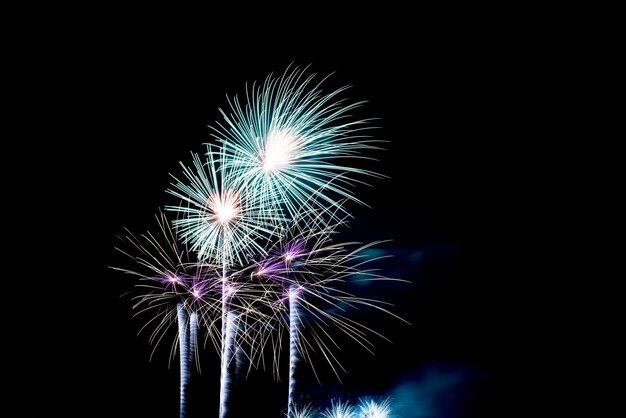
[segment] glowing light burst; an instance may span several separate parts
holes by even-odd
[[[314,418],[316,415],[316,411],[309,404],[300,406],[294,405],[293,409],[286,414],[284,418]]]
[[[321,417],[326,418],[359,418],[356,414],[354,407],[347,402],[344,403],[340,401],[333,400],[330,407],[321,413]]]
[[[359,414],[359,418],[391,418],[391,402],[387,399],[380,402],[377,402],[373,400],[361,400],[361,401],[358,407]]]
[[[292,130],[285,130],[279,131],[275,130],[267,134],[263,156],[261,160],[266,174],[271,174],[290,167],[296,160],[297,154],[302,146],[302,137]]]
[[[180,216],[172,222],[184,243],[191,244],[190,250],[196,251],[200,260],[229,265],[236,261],[242,261],[250,254],[255,254],[263,250],[263,244],[275,231],[275,223],[282,220],[276,210],[264,204],[252,190],[237,188],[230,184],[228,173],[219,169],[215,150],[208,146],[205,160],[197,154],[192,154],[192,166],[188,167],[181,163],[184,181],[176,178],[168,192],[181,200],[181,204],[166,206],[166,210],[178,213]]]
[[[225,226],[232,222],[235,222],[240,216],[241,209],[240,206],[240,197],[238,192],[231,190],[227,190],[220,194],[215,194],[210,196],[207,203],[207,209],[206,214],[208,219],[205,221],[209,223],[216,222]]]
[[[306,69],[288,69],[282,76],[274,78],[270,76],[261,84],[254,84],[246,93],[246,102],[242,104],[236,96],[229,103],[231,108],[229,114],[220,109],[224,120],[214,127],[214,135],[223,147],[222,163],[231,173],[236,184],[242,184],[253,190],[268,202],[281,202],[287,215],[293,217],[305,210],[342,206],[341,202],[346,199],[360,203],[353,191],[355,185],[364,184],[360,178],[364,176],[381,177],[374,172],[357,166],[357,159],[368,159],[363,152],[379,149],[378,141],[370,138],[366,131],[371,128],[367,119],[352,119],[350,113],[365,102],[348,103],[340,97],[347,87],[325,93],[320,89],[325,79],[317,81],[316,74],[306,75]]]

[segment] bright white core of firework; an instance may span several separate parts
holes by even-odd
[[[240,216],[239,195],[237,192],[229,191],[224,192],[224,193],[212,195],[209,199],[208,204],[208,209],[216,221],[223,225],[227,224]]]
[[[266,139],[263,160],[263,167],[266,173],[277,171],[291,165],[294,160],[294,154],[300,147],[300,137],[291,130],[286,129],[269,132]]]

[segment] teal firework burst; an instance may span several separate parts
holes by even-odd
[[[276,231],[275,224],[282,220],[275,207],[265,205],[254,190],[233,183],[226,168],[218,166],[218,151],[209,145],[205,158],[192,152],[192,166],[182,164],[184,181],[174,177],[175,181],[168,192],[181,200],[180,205],[166,206],[166,210],[176,212],[180,215],[172,222],[184,243],[190,244],[190,249],[197,252],[199,260],[230,266],[235,260],[242,261],[247,255],[262,252],[264,241]]]
[[[307,75],[306,69],[289,69],[280,77],[268,77],[262,85],[254,84],[247,90],[243,104],[236,95],[229,103],[231,108],[229,114],[221,110],[224,120],[216,125],[214,136],[222,143],[224,154],[223,164],[232,172],[234,182],[255,190],[269,204],[281,203],[286,214],[292,217],[303,210],[336,207],[346,200],[360,202],[353,193],[354,185],[363,183],[362,176],[380,176],[374,172],[360,167],[357,160],[369,158],[362,153],[378,148],[380,142],[369,137],[366,130],[371,129],[370,120],[353,118],[351,113],[365,102],[350,103],[340,97],[347,87],[325,93],[320,89],[326,78],[317,81],[316,74]]]

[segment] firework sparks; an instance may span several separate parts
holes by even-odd
[[[267,255],[257,265],[251,276],[267,284],[265,298],[274,302],[270,305],[275,312],[275,324],[269,330],[286,328],[289,336],[289,387],[287,415],[294,413],[297,385],[295,372],[299,362],[303,360],[311,366],[314,373],[318,376],[313,354],[321,355],[331,367],[338,378],[342,367],[340,361],[334,354],[339,345],[331,330],[336,329],[372,353],[373,347],[372,334],[386,339],[382,335],[362,324],[349,318],[346,312],[351,309],[369,308],[395,316],[385,307],[386,303],[356,296],[343,289],[349,281],[361,280],[374,281],[397,281],[377,274],[368,264],[376,260],[365,257],[365,250],[376,244],[362,245],[350,251],[357,243],[333,243],[332,238],[336,231],[345,222],[327,223],[324,229],[319,230],[320,220],[294,223],[294,227],[284,233],[282,239],[266,251]],[[279,342],[273,349],[274,354],[280,351],[281,347]],[[275,368],[278,372],[278,362],[275,357]]]
[[[361,401],[358,407],[359,415],[360,418],[390,418],[391,414],[391,402],[387,399],[380,402],[377,402],[373,400],[361,400]]]
[[[219,306],[219,291],[214,266],[193,262],[188,249],[184,246],[180,246],[176,233],[170,228],[170,223],[163,212],[155,216],[158,228],[155,233],[147,232],[138,236],[127,230],[127,236],[122,239],[124,246],[116,249],[135,263],[132,269],[115,267],[113,269],[135,276],[140,280],[136,287],[141,293],[133,298],[137,314],[152,313],[152,317],[142,330],[151,325],[156,324],[149,341],[154,344],[154,352],[171,324],[178,314],[176,306],[180,302],[192,318],[199,315],[207,326],[208,338],[216,339],[215,325],[216,307]]]
[[[363,255],[374,244],[334,243],[331,237],[350,215],[344,206],[347,201],[360,203],[353,190],[368,177],[383,177],[372,171],[358,167],[358,159],[371,159],[362,154],[380,148],[367,134],[370,120],[354,118],[350,113],[364,102],[350,103],[340,97],[346,87],[324,93],[315,74],[306,75],[307,69],[288,68],[282,76],[272,77],[246,91],[246,103],[242,104],[237,97],[229,101],[231,110],[213,129],[220,146],[207,145],[206,155],[192,154],[192,165],[182,165],[182,176],[176,177],[167,192],[180,200],[178,204],[165,207],[179,216],[172,222],[176,234],[172,231],[164,215],[159,218],[160,235],[129,235],[128,240],[140,256],[131,256],[146,272],[118,269],[150,282],[139,286],[148,292],[136,297],[135,309],[156,314],[148,323],[156,325],[150,339],[156,347],[170,325],[177,321],[181,371],[181,418],[185,413],[191,359],[197,356],[197,331],[201,324],[207,328],[207,337],[221,353],[220,392],[220,418],[226,417],[231,364],[245,358],[252,368],[265,363],[264,350],[268,344],[272,346],[274,371],[278,371],[282,334],[289,330],[289,391],[287,417],[306,418],[315,414],[309,405],[298,409],[295,403],[296,367],[301,360],[310,364],[319,381],[312,354],[321,355],[328,363],[337,377],[343,368],[333,352],[340,345],[330,330],[334,328],[371,352],[373,346],[370,336],[380,334],[347,316],[348,309],[371,308],[394,316],[383,302],[355,296],[349,292],[346,282],[356,276],[363,280],[393,280],[380,275],[366,264],[373,261]],[[361,402],[359,413],[366,418],[388,418],[389,401],[379,402]],[[357,418],[356,407],[333,401],[331,408],[321,414],[327,418]],[[178,248],[178,238],[185,249]]]
[[[295,375],[298,358],[298,340],[300,319],[298,311],[297,294],[300,289],[292,284],[289,289],[289,313],[290,335],[290,347],[289,370],[288,406],[288,416],[291,416],[294,407],[295,389],[296,382]]]
[[[294,405],[292,410],[286,414],[285,418],[313,418],[316,416],[316,412],[311,405],[306,405],[300,406]]]
[[[196,251],[199,259],[218,265],[223,264],[230,265],[236,260],[242,263],[249,254],[255,254],[263,250],[263,244],[275,231],[275,224],[282,219],[275,210],[263,204],[251,189],[244,190],[229,184],[229,176],[224,170],[219,171],[217,160],[218,152],[208,146],[205,161],[197,154],[192,154],[192,167],[188,167],[181,163],[185,182],[176,178],[168,192],[181,200],[181,204],[166,206],[166,210],[176,212],[181,216],[172,222],[183,242],[191,245],[190,250]]]
[[[229,311],[227,314],[225,329],[224,345],[225,349],[223,352],[224,358],[221,365],[222,369],[221,373],[220,390],[220,406],[219,417],[225,417],[227,413],[227,402],[230,383],[230,375],[229,370],[234,360],[234,353],[235,327],[236,315],[233,311]]]
[[[302,147],[303,138],[292,130],[275,131],[268,132],[262,159],[263,168],[266,174],[275,173],[288,168],[296,161],[297,153]]]
[[[189,345],[189,325],[187,312],[182,303],[178,303],[177,307],[179,331],[178,335],[179,341],[180,365],[180,417],[184,418],[186,414],[187,394],[190,375],[189,364],[190,360]]]
[[[199,369],[197,346],[197,329],[202,325],[208,339],[224,356],[223,365],[226,369],[221,379],[220,391],[224,406],[227,400],[229,380],[228,370],[233,360],[235,347],[246,346],[249,352],[257,353],[257,340],[251,337],[251,331],[236,324],[255,324],[268,323],[268,315],[256,310],[265,288],[245,279],[246,270],[227,272],[210,264],[190,261],[192,257],[187,247],[179,245],[179,240],[163,212],[156,216],[158,227],[156,234],[150,232],[137,236],[129,232],[123,241],[130,250],[117,248],[134,262],[135,268],[131,269],[113,267],[113,269],[138,277],[140,281],[135,287],[141,293],[133,298],[137,315],[151,314],[146,324],[141,328],[140,332],[152,325],[153,329],[149,340],[154,346],[153,353],[174,324],[178,322],[178,333],[170,352],[172,359],[178,345],[181,364],[181,417],[185,414],[190,373],[189,366],[194,358]],[[221,322],[225,327],[222,333],[219,326],[224,298],[228,301],[227,319]]]
[[[207,203],[206,214],[207,218],[205,222],[210,224],[211,223],[216,222],[224,227],[236,221],[240,216],[241,209],[240,206],[240,196],[238,192],[231,190],[227,190],[222,193],[209,196]]]
[[[193,169],[182,164],[185,181],[177,179],[169,193],[179,198],[183,203],[177,206],[166,206],[167,210],[177,212],[182,216],[172,222],[180,233],[184,243],[191,243],[191,249],[196,251],[200,260],[222,265],[221,285],[221,342],[220,417],[225,415],[228,392],[227,386],[230,378],[226,375],[229,371],[228,365],[230,357],[229,353],[235,351],[234,347],[226,346],[236,340],[227,338],[229,331],[228,327],[233,325],[228,323],[232,295],[227,274],[228,267],[236,261],[240,263],[252,254],[262,251],[264,241],[276,231],[275,225],[282,219],[260,201],[254,190],[237,188],[230,184],[228,170],[219,167],[217,156],[221,153],[208,145],[205,162],[196,154],[192,154]]]
[[[207,338],[215,338],[214,320],[216,309],[216,281],[210,278],[210,266],[191,263],[188,250],[179,246],[176,234],[172,231],[164,214],[160,213],[156,217],[158,228],[155,234],[150,232],[137,236],[129,232],[123,241],[129,249],[117,249],[135,262],[135,269],[113,268],[137,277],[141,280],[135,287],[141,293],[133,298],[135,302],[134,307],[139,315],[150,313],[151,317],[139,332],[153,325],[153,330],[150,335],[150,341],[154,346],[152,355],[173,324],[178,323],[178,331],[170,352],[170,359],[174,356],[177,340],[180,360],[180,417],[186,416],[187,397],[190,375],[191,362],[195,357],[198,368],[197,345],[198,315],[204,319],[208,333]]]
[[[241,104],[236,96],[231,102],[231,114],[221,111],[224,119],[215,129],[215,137],[221,142],[224,152],[222,163],[231,171],[236,183],[241,183],[254,190],[266,201],[274,203],[281,201],[287,214],[293,217],[305,210],[340,206],[340,202],[345,199],[359,202],[352,190],[354,185],[362,183],[361,176],[381,177],[374,172],[356,167],[356,159],[364,159],[363,152],[378,149],[377,142],[366,135],[370,120],[351,120],[350,112],[361,106],[364,102],[350,104],[340,97],[347,87],[326,93],[322,93],[321,86],[325,79],[317,82],[315,73],[306,77],[306,70],[295,68],[276,78],[268,77],[262,85],[255,85],[246,93],[247,103]]]
[[[358,418],[354,409],[348,402],[342,403],[344,402],[332,400],[331,407],[321,413],[322,418]]]

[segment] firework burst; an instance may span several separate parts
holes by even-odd
[[[198,321],[198,315],[207,329],[209,338],[216,339],[218,334],[215,326],[219,303],[220,279],[214,266],[194,262],[187,247],[180,245],[176,234],[170,227],[170,223],[163,212],[155,216],[158,228],[155,233],[149,231],[137,236],[129,230],[122,240],[123,246],[115,248],[134,263],[134,268],[111,267],[114,269],[136,277],[140,280],[136,286],[138,295],[133,296],[134,303],[133,308],[137,310],[137,314],[149,313],[153,316],[143,328],[156,324],[149,340],[154,344],[153,354],[172,320],[179,314],[176,307],[179,303],[187,310],[189,320]]]
[[[295,402],[296,367],[301,360],[311,365],[316,378],[320,380],[313,362],[313,353],[324,358],[338,378],[343,367],[333,353],[340,345],[335,333],[343,334],[371,352],[373,347],[371,336],[380,334],[346,315],[350,309],[373,309],[392,315],[386,303],[353,295],[350,291],[350,281],[394,280],[380,275],[368,264],[376,260],[366,257],[367,250],[378,243],[363,245],[354,242],[334,243],[334,233],[351,216],[344,206],[347,201],[362,203],[353,191],[368,178],[382,176],[359,166],[359,160],[370,159],[365,153],[378,148],[379,141],[369,138],[370,120],[354,118],[351,113],[364,102],[350,103],[341,98],[347,87],[324,93],[322,86],[325,81],[303,69],[289,67],[281,76],[268,78],[246,90],[245,103],[236,96],[229,100],[230,109],[213,128],[219,146],[208,145],[205,155],[193,154],[191,165],[182,164],[182,175],[175,177],[167,192],[180,200],[177,205],[166,206],[166,210],[177,214],[170,226],[163,214],[158,216],[160,234],[128,235],[127,240],[138,255],[129,255],[140,266],[139,270],[117,269],[140,277],[142,294],[134,298],[138,312],[154,314],[145,326],[154,325],[151,340],[156,347],[170,326],[177,322],[181,372],[181,417],[184,417],[191,359],[197,356],[197,331],[201,325],[207,330],[207,337],[221,353],[220,392],[220,418],[226,417],[231,365],[244,359],[253,367],[265,364],[265,347],[271,346],[273,370],[277,374],[284,333],[289,335],[289,395],[287,417],[309,418],[316,412],[309,406],[298,408]],[[357,416],[356,407],[334,401],[332,407],[321,414],[327,418],[353,418]],[[360,404],[361,416],[371,418],[387,418],[389,402]]]
[[[150,314],[150,318],[140,331],[152,327],[149,340],[154,346],[152,354],[174,324],[178,323],[178,331],[170,352],[170,359],[173,358],[177,345],[180,358],[180,416],[184,417],[186,413],[188,387],[191,373],[190,368],[194,358],[198,367],[197,342],[198,315],[202,318],[207,330],[207,338],[216,338],[216,309],[219,305],[215,302],[219,283],[210,272],[214,269],[209,266],[190,262],[189,251],[179,246],[177,238],[164,214],[160,213],[156,217],[158,228],[156,233],[148,232],[138,236],[129,231],[123,240],[127,249],[117,249],[131,259],[135,265],[133,269],[113,267],[114,269],[136,276],[140,280],[136,287],[139,294],[133,297],[136,315]]]
[[[156,233],[148,232],[138,236],[129,231],[123,240],[126,248],[117,248],[135,263],[132,269],[113,267],[113,269],[135,276],[139,279],[136,289],[138,294],[133,297],[136,315],[149,314],[149,319],[139,332],[151,327],[150,341],[154,346],[152,354],[177,322],[179,329],[169,354],[173,360],[177,346],[180,355],[181,375],[181,417],[185,414],[190,373],[189,368],[194,358],[199,369],[197,330],[201,325],[206,333],[205,342],[210,341],[223,356],[220,392],[223,399],[227,398],[230,379],[228,370],[234,361],[233,355],[237,347],[245,347],[246,352],[257,352],[257,342],[248,326],[268,323],[268,315],[256,310],[266,291],[264,287],[245,279],[244,271],[234,269],[225,273],[222,269],[206,263],[192,262],[193,257],[186,246],[179,244],[179,239],[163,212],[156,216],[158,228]],[[220,324],[224,298],[228,299],[228,308],[222,329]]]
[[[391,414],[391,405],[390,400],[386,399],[379,402],[372,400],[362,400],[358,406],[359,418],[390,418]]]
[[[371,335],[383,336],[363,324],[349,318],[347,314],[350,309],[371,308],[393,315],[382,302],[356,296],[343,289],[350,286],[348,282],[363,281],[397,281],[380,275],[367,265],[377,259],[366,258],[366,250],[376,244],[362,245],[352,242],[332,243],[337,230],[345,222],[331,223],[327,221],[325,228],[320,229],[321,219],[309,219],[294,223],[293,227],[285,231],[282,238],[266,251],[266,255],[256,266],[251,275],[253,279],[265,283],[264,299],[273,301],[270,305],[276,314],[274,324],[267,329],[271,332],[277,329],[281,335],[284,328],[289,334],[289,386],[287,415],[295,414],[296,380],[296,369],[301,359],[310,364],[317,378],[313,353],[321,354],[337,376],[343,368],[334,353],[339,347],[333,328],[372,352],[373,346]],[[276,355],[282,347],[278,338],[272,352]],[[279,357],[275,357],[275,372],[278,373]]]
[[[337,401],[333,400],[330,407],[321,413],[321,417],[326,418],[358,418],[355,411],[354,407],[347,402]]]
[[[263,251],[263,244],[276,230],[275,225],[283,220],[274,209],[258,199],[258,194],[252,189],[231,183],[228,168],[218,165],[220,150],[208,146],[204,161],[198,154],[192,154],[193,168],[182,165],[185,182],[177,179],[168,192],[182,200],[179,206],[166,206],[167,210],[177,212],[181,217],[173,221],[173,225],[179,232],[183,242],[191,244],[191,249],[197,251],[199,260],[222,265],[221,286],[221,344],[220,417],[225,415],[228,392],[229,375],[227,377],[235,348],[229,344],[234,343],[235,338],[228,338],[234,325],[235,315],[230,315],[232,290],[228,277],[228,268],[236,262],[243,263],[249,256]]]
[[[230,114],[221,110],[224,120],[215,127],[215,136],[221,143],[224,151],[223,163],[231,172],[235,183],[243,183],[273,205],[280,201],[287,215],[295,217],[305,209],[316,209],[339,206],[340,202],[345,199],[360,202],[353,193],[353,185],[363,183],[359,178],[365,176],[380,176],[374,172],[356,167],[356,160],[366,158],[361,153],[379,148],[376,141],[366,136],[370,120],[352,120],[350,113],[365,102],[349,103],[340,97],[347,87],[324,93],[321,89],[324,79],[317,81],[315,74],[306,75],[306,69],[289,69],[280,77],[268,77],[262,85],[253,84],[246,92],[246,102],[242,104],[236,95],[230,102]]]
[[[249,255],[263,251],[263,244],[275,231],[275,224],[282,220],[276,210],[264,204],[251,189],[238,187],[230,182],[228,172],[218,166],[218,151],[208,146],[205,160],[200,155],[192,153],[192,167],[182,164],[184,181],[176,178],[168,192],[181,200],[181,204],[166,206],[166,210],[176,212],[181,216],[172,222],[183,242],[191,245],[190,249],[196,252],[200,260],[223,265],[230,265],[235,261],[242,262]]]
[[[315,409],[309,404],[300,406],[294,405],[292,410],[285,415],[285,418],[314,418],[316,414]]]

